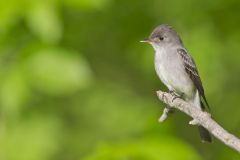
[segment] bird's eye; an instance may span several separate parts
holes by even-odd
[[[160,36],[162,37],[159,37],[160,40],[164,40],[164,37]]]

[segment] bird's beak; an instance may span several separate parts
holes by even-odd
[[[150,43],[152,41],[148,38],[146,38],[140,41],[141,42],[146,43]]]

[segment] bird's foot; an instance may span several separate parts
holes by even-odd
[[[175,99],[180,98],[183,96],[178,94],[174,91],[172,90],[169,91],[169,93],[173,96],[172,103]]]

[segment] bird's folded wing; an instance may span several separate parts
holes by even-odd
[[[198,73],[198,71],[195,63],[193,59],[190,54],[188,54],[186,50],[182,48],[178,49],[177,48],[177,53],[179,54],[182,59],[184,64],[185,70],[193,82],[195,86],[199,92],[200,95],[204,100],[207,106],[209,107],[208,103],[205,96],[204,91],[200,77]]]

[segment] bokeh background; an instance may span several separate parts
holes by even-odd
[[[159,89],[166,90],[156,75],[154,69],[153,61],[154,51],[149,45],[139,43],[140,40],[148,36],[154,27],[162,23],[171,24],[180,34],[186,46],[196,61],[205,89],[206,95],[211,106],[213,117],[228,130],[240,137],[240,19],[240,0],[216,0],[208,1],[188,0],[184,1],[172,0],[40,0],[0,0],[0,160],[7,160],[210,160],[214,159],[223,160],[235,160],[240,159],[240,155],[215,139],[213,144],[204,144],[200,142],[197,128],[188,125],[189,117],[177,111],[163,124],[157,123],[164,106],[157,98],[155,92]]]

